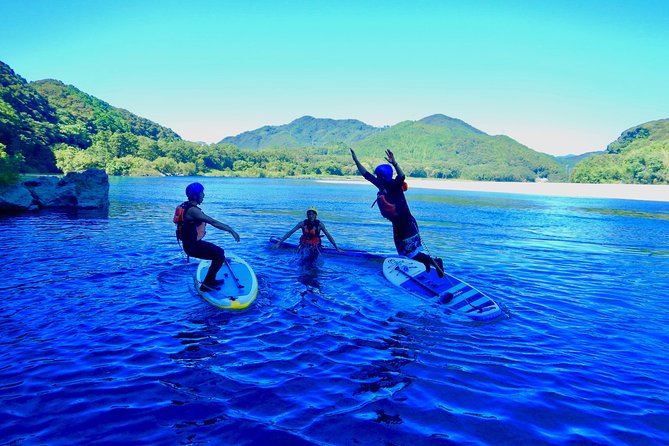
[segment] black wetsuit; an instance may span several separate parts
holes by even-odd
[[[224,250],[218,246],[212,243],[197,239],[198,235],[197,228],[203,221],[192,219],[188,220],[188,209],[195,206],[191,204],[185,212],[182,233],[182,238],[183,248],[187,255],[193,257],[212,261],[211,265],[203,282],[210,285],[215,279],[218,272],[221,268],[225,260],[224,254]]]
[[[422,246],[421,244],[417,222],[411,213],[407,201],[405,197],[403,188],[405,177],[399,175],[389,182],[384,181],[367,172],[362,176],[378,188],[380,192],[383,192],[387,201],[395,205],[396,216],[383,216],[391,221],[393,229],[393,236],[397,251],[401,255],[412,257],[414,252]],[[407,246],[406,240],[412,240],[411,246]]]

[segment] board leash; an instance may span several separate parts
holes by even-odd
[[[184,249],[182,245],[180,240],[177,238],[176,240],[180,249],[180,251],[183,259],[185,256],[186,263],[190,263],[190,256],[187,254],[186,254]]]
[[[433,256],[429,248],[425,242],[424,241],[422,236],[421,238],[422,246],[424,247],[426,252],[431,259],[437,258]],[[436,261],[435,259],[433,265],[436,269],[436,270],[440,272],[442,276],[445,275],[444,269],[440,267]],[[420,232],[416,222],[415,221],[411,222],[413,223],[414,227],[418,234],[420,234]]]

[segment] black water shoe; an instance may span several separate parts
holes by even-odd
[[[200,291],[206,292],[219,291],[221,287],[217,286],[213,286],[202,283],[200,287]]]

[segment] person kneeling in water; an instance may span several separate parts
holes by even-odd
[[[201,240],[206,233],[205,228],[207,223],[218,229],[229,232],[237,242],[241,241],[239,235],[229,226],[207,215],[198,207],[205,197],[203,185],[197,182],[188,185],[186,189],[187,201],[181,204],[176,210],[174,220],[177,225],[177,238],[183,242],[183,249],[188,256],[213,261],[200,287],[200,291],[210,291],[219,290],[223,280],[217,280],[216,276],[225,261],[225,251],[220,247],[212,243]]]
[[[427,272],[430,271],[431,266],[435,266],[439,277],[444,277],[442,258],[433,258],[423,252],[422,242],[417,223],[410,210],[404,194],[406,188],[405,175],[396,161],[393,152],[386,149],[386,160],[391,164],[382,164],[376,167],[374,175],[370,174],[357,158],[355,152],[351,149],[351,155],[361,175],[378,188],[376,203],[383,217],[389,220],[392,224],[394,241],[398,254],[420,262],[424,264]],[[397,174],[393,180],[393,166]]]

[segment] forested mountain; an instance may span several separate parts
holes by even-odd
[[[572,175],[572,180],[576,182],[593,183],[628,183],[651,184],[669,184],[669,119],[662,119],[645,123],[625,130],[618,139],[611,143],[603,154],[592,156],[575,165]]]
[[[360,156],[382,153],[383,149],[390,149],[405,159],[409,171],[413,171],[414,176],[425,176],[441,178],[458,178],[476,180],[517,181],[533,181],[537,178],[547,178],[553,181],[563,181],[567,179],[561,166],[551,156],[534,151],[506,136],[491,136],[459,120],[442,115],[433,115],[417,121],[406,121],[393,126],[360,142],[357,147]]]
[[[381,162],[386,149],[392,150],[398,157],[406,173],[416,177],[457,178],[476,180],[521,181],[534,181],[537,177],[548,178],[554,181],[566,181],[564,170],[551,156],[534,151],[505,136],[491,136],[457,119],[438,114],[415,121],[407,121],[385,128],[374,128],[359,121],[323,119],[304,117],[283,126],[262,128],[241,134],[237,137],[224,138],[224,142],[246,141],[246,147],[264,147],[295,148],[309,146],[326,146],[335,147],[338,143],[355,149],[362,161]],[[318,141],[318,144],[296,143],[294,135],[303,136],[302,141]]]
[[[56,80],[39,80],[29,84],[39,93],[46,98],[50,106],[55,110],[59,126],[64,135],[74,137],[73,143],[81,146],[78,140],[79,128],[85,128],[91,135],[104,131],[129,133],[139,136],[143,136],[156,140],[160,139],[175,140],[181,139],[178,134],[167,128],[133,114],[126,110],[114,107],[99,99],[85,93],[70,85],[66,85]]]
[[[7,64],[0,62],[0,147],[22,172],[59,172],[57,157],[59,153],[82,154],[76,152],[86,150],[88,164],[96,164],[96,155],[104,168],[107,161],[127,155],[134,155],[156,142],[180,141],[180,137],[171,130],[119,108],[114,107],[69,85],[53,80],[43,80],[30,83],[14,72]]]
[[[592,156],[593,156],[605,153],[602,151],[596,151],[594,152],[588,152],[583,154],[577,155],[572,155],[556,156],[556,161],[564,168],[570,178],[572,172],[575,165],[584,160]]]
[[[232,144],[241,149],[322,147],[335,143],[350,145],[364,138],[381,130],[357,120],[351,119],[346,120],[320,119],[309,116],[303,116],[288,124],[277,126],[265,126],[253,131],[244,132],[238,135],[225,138],[219,142]]]
[[[560,182],[568,179],[564,169],[572,166],[573,158],[559,160],[526,147],[506,136],[491,136],[457,119],[438,114],[415,121],[405,121],[389,127],[377,128],[356,120],[321,119],[305,116],[285,125],[264,127],[224,139],[221,143],[208,145],[183,140],[170,129],[116,107],[57,80],[27,81],[0,61],[0,185],[10,183],[18,178],[18,172],[64,172],[96,167],[115,175],[219,175],[252,176],[357,175],[357,170],[351,159],[349,148],[354,148],[362,162],[370,168],[382,162],[386,148],[393,150],[406,173],[415,177],[424,177],[503,181],[532,181],[539,177]],[[600,155],[591,155],[574,166],[573,180],[586,182],[669,183],[669,119],[643,124],[627,130]]]
[[[9,66],[0,61],[0,153],[10,157],[13,165],[22,165],[26,159],[30,167],[36,171],[51,172],[56,170],[55,159],[50,147],[59,141],[56,112],[49,104],[47,100],[22,78],[14,73]]]

